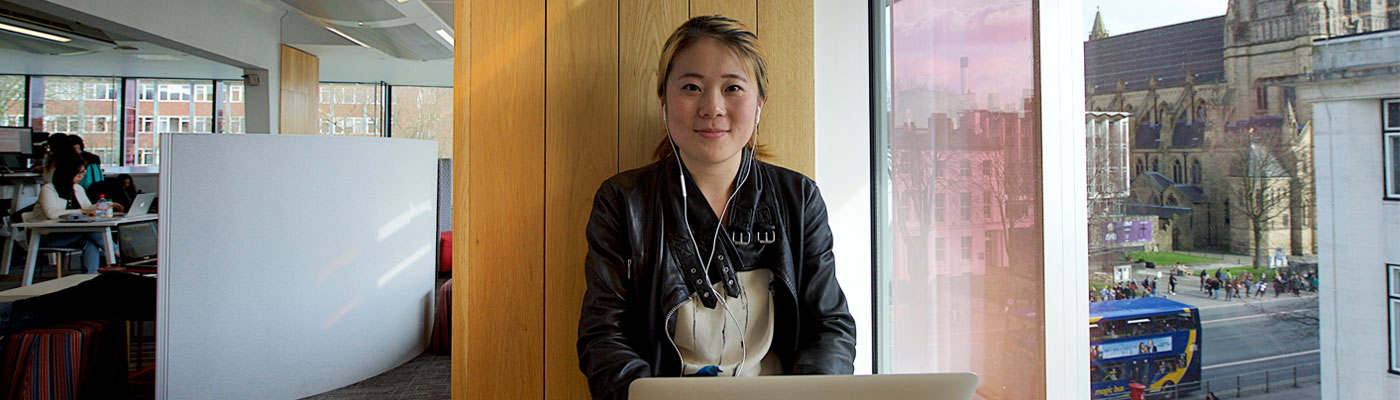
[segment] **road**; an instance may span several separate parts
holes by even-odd
[[[1222,294],[1220,299],[1210,299],[1200,292],[1193,278],[1184,278],[1177,294],[1168,297],[1174,300],[1197,306],[1202,320],[1203,379],[1217,395],[1234,397],[1237,375],[1244,396],[1258,398],[1267,394],[1263,393],[1267,372],[1271,392],[1293,388],[1293,367],[1297,367],[1298,385],[1316,392],[1320,372],[1319,341],[1316,329],[1295,321],[1288,321],[1279,317],[1316,316],[1317,296],[1294,297],[1288,294],[1276,297],[1270,292],[1259,300],[1224,302]],[[1290,391],[1289,397],[1298,397],[1297,391]]]

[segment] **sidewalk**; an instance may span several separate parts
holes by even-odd
[[[1217,298],[1211,298],[1208,293],[1200,292],[1200,276],[1178,276],[1176,295],[1167,294],[1169,287],[1169,269],[1138,269],[1134,270],[1135,280],[1139,282],[1145,277],[1155,277],[1157,271],[1162,271],[1162,277],[1158,279],[1158,294],[1172,300],[1184,303],[1201,308],[1214,308],[1220,306],[1249,303],[1265,303],[1273,301],[1299,298],[1316,297],[1318,293],[1301,292],[1301,296],[1296,297],[1289,293],[1284,293],[1275,297],[1272,286],[1262,298],[1243,298],[1226,301],[1224,291],[1220,291]]]

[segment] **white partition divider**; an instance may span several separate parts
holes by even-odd
[[[288,399],[313,395],[358,382],[406,362],[424,350],[430,330],[434,282],[437,153],[435,141],[380,138],[273,135],[162,134],[160,140],[160,188],[157,365],[157,399]]]

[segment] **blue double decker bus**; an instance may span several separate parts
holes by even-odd
[[[1140,298],[1134,299],[1090,303],[1090,379],[1093,399],[1127,398],[1131,382],[1145,385],[1148,394],[1175,391],[1175,396],[1186,396],[1198,388],[1201,375],[1201,335],[1199,313],[1196,307],[1163,298]]]

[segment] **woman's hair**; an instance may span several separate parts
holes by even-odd
[[[758,40],[757,35],[745,25],[733,19],[719,15],[694,17],[679,26],[666,41],[659,59],[656,82],[658,97],[664,100],[666,93],[667,79],[672,69],[676,55],[703,38],[713,39],[728,47],[748,67],[751,77],[755,80],[760,98],[766,99],[768,82],[766,55]],[[654,152],[655,160],[662,160],[672,155],[672,148],[668,137],[663,137]],[[766,158],[771,156],[763,145],[755,149],[755,157]]]
[[[85,145],[83,140],[80,136],[76,135],[72,135],[67,139],[69,140],[68,145],[77,145],[80,151],[85,151]]]
[[[71,158],[63,159],[61,158],[56,161],[54,170],[51,181],[60,198],[67,200],[75,200],[74,186],[73,179],[83,172],[87,165],[81,159]]]

